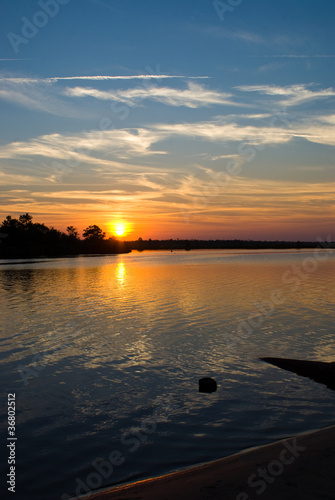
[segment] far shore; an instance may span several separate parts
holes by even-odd
[[[206,250],[217,250],[249,252],[292,252],[297,253],[305,251],[326,251],[329,253],[335,253],[335,242],[328,246],[322,246],[310,243],[302,244],[298,247],[291,243],[274,245],[269,242],[255,242],[251,241],[244,245],[225,245],[223,241],[222,245],[215,241],[204,241],[203,245],[197,240],[184,248],[184,242],[180,240],[175,240],[175,244],[166,245],[159,240],[147,244],[142,248],[138,248],[138,242],[125,241],[120,243],[128,248],[122,251],[103,253],[82,253],[39,255],[0,255],[0,261],[14,261],[10,263],[23,262],[40,262],[61,259],[87,257],[105,257],[129,254],[133,252],[139,253],[146,252],[178,252]],[[0,265],[6,264],[8,262],[0,262]]]

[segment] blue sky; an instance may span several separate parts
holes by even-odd
[[[71,223],[81,230],[94,222],[112,233],[114,222],[127,223],[128,238],[226,238],[312,240],[329,235],[334,228],[334,156],[335,134],[334,33],[335,3],[328,0],[318,2],[306,0],[287,1],[243,0],[212,1],[80,0],[2,0],[0,60],[0,149],[1,217],[30,212],[34,219],[64,230]]]

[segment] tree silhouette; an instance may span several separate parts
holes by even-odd
[[[105,239],[106,233],[102,231],[102,230],[99,226],[95,225],[89,225],[83,232],[83,236],[86,240],[91,241],[101,241]]]
[[[70,225],[72,226],[68,226],[67,229],[68,237],[69,237],[73,239],[78,239],[79,236],[78,233],[77,229],[74,226]]]
[[[27,226],[32,223],[32,221],[33,217],[28,213],[27,213],[20,216],[19,215],[19,220],[22,225]]]
[[[119,241],[114,238],[105,239],[105,233],[96,225],[89,226],[83,231],[84,240],[80,239],[76,228],[72,225],[67,227],[67,233],[62,232],[52,227],[49,227],[42,223],[32,223],[32,216],[27,213],[20,215],[18,219],[7,216],[0,226],[0,258],[27,258],[44,256],[45,257],[68,256],[82,254],[109,254],[130,252],[131,251],[125,243]]]
[[[11,231],[19,230],[22,226],[21,222],[17,219],[12,218],[10,215],[8,215],[3,222],[1,228],[4,231],[13,232]]]

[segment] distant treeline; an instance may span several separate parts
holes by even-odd
[[[175,250],[210,249],[289,249],[312,248],[319,246],[316,242],[308,242],[266,241],[240,240],[237,239],[231,240],[218,240],[179,239],[159,240],[154,240],[150,239],[146,240],[140,238],[135,241],[128,241],[127,243],[131,249],[140,251],[147,250]],[[335,246],[334,242],[331,246]]]
[[[72,226],[68,226],[66,233],[40,223],[33,223],[32,216],[27,213],[17,219],[7,216],[0,226],[0,258],[17,258],[48,257],[67,256],[85,254],[110,254],[130,252],[131,250],[127,244],[114,238],[110,238],[106,239],[105,233],[96,225],[88,226],[83,232],[83,239],[80,239],[77,229]]]
[[[33,223],[32,216],[27,213],[22,215],[17,219],[8,215],[0,226],[0,258],[21,258],[44,257],[71,256],[83,254],[109,254],[126,253],[136,250],[140,251],[149,250],[179,250],[214,249],[288,249],[315,248],[321,245],[315,242],[262,241],[242,240],[207,240],[189,239],[145,240],[141,238],[137,240],[124,242],[112,237],[107,239],[105,234],[99,226],[95,225],[88,226],[82,233],[82,240],[76,228],[68,225],[66,233],[40,223]],[[335,248],[335,242],[322,245]]]

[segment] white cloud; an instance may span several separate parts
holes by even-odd
[[[7,77],[0,74],[0,98],[31,110],[36,111],[41,111],[59,116],[75,118],[87,118],[92,117],[92,109],[84,109],[73,102],[64,99],[64,94],[63,87],[58,86],[56,82],[63,81],[88,80],[88,81],[127,80],[144,80],[147,82],[141,88],[128,91],[129,96],[125,90],[123,96],[121,91],[110,91],[110,95],[108,98],[106,93],[94,89],[83,89],[82,92],[86,90],[87,94],[100,99],[116,99],[126,102],[130,104],[146,97],[150,97],[150,92],[155,100],[159,99],[154,97],[154,87],[150,88],[148,81],[153,80],[158,81],[162,79],[186,78],[190,79],[209,78],[197,76],[185,77],[181,75],[147,74],[146,75],[110,76],[73,76],[42,78],[16,77]],[[191,107],[193,102],[200,101],[200,97],[199,92],[188,90],[185,94],[186,105]],[[224,93],[220,98],[218,93],[212,92],[208,90],[206,93],[206,99],[212,99],[216,103],[215,98],[223,100]],[[80,96],[80,87],[76,89],[67,89],[66,95],[76,97]],[[177,97],[173,99],[173,89],[171,89],[170,101],[172,105],[177,105]],[[164,99],[170,99],[167,94]],[[163,100],[164,95],[160,96]]]
[[[162,124],[154,127],[162,134],[162,138],[165,136],[177,136],[200,137],[207,140],[226,143],[231,141],[236,142],[249,142],[253,144],[276,144],[285,143],[291,140],[294,135],[291,130],[277,127],[265,126],[243,126],[239,125],[235,122],[230,123],[214,122],[197,122],[199,123],[167,124]]]
[[[99,80],[134,80],[141,79],[139,80],[162,79],[176,79],[174,78],[181,79],[179,78],[185,79],[189,78],[194,79],[208,79],[208,76],[193,76],[177,75],[155,74],[144,74],[140,75],[119,75],[115,76],[111,75],[103,76],[100,75],[96,76],[82,76],[60,77],[52,77],[49,79],[50,81],[71,80],[90,80],[94,81]]]
[[[32,175],[29,175],[26,171],[23,175],[21,168],[17,172],[12,168],[10,173],[0,171],[0,186],[6,186],[8,190],[8,186],[16,186],[23,185],[21,186],[38,185],[45,185],[45,180]],[[8,196],[8,193],[1,192],[1,197]]]
[[[191,24],[190,28],[198,33],[208,35],[218,39],[226,39],[240,41],[249,44],[254,44],[278,47],[282,47],[282,50],[286,48],[301,46],[306,42],[306,38],[299,35],[295,35],[291,36],[286,34],[278,33],[274,31],[270,32],[265,36],[257,33],[253,31],[249,31],[241,29],[229,29],[223,25],[219,26],[209,25],[197,25]]]
[[[320,90],[310,90],[305,84],[300,84],[283,87],[274,85],[243,85],[234,87],[241,91],[248,92],[257,92],[264,95],[277,96],[281,97],[281,104],[284,106],[292,106],[316,99],[335,96],[335,91],[333,88],[329,88]]]
[[[15,104],[34,111],[41,111],[58,116],[62,116],[76,118],[87,116],[88,113],[79,108],[75,108],[72,104],[65,102],[49,84],[37,82],[37,83],[30,79],[20,79],[20,82],[14,81],[17,79],[12,79],[0,78],[0,98]]]
[[[176,75],[154,74],[143,74],[141,75],[102,75],[80,76],[68,76],[62,77],[60,76],[44,78],[10,77],[0,77],[0,82],[13,83],[19,84],[36,83],[54,83],[60,81],[76,80],[97,81],[120,80],[130,80],[173,79],[208,79],[208,76],[192,76]]]
[[[297,126],[297,133],[303,138],[311,142],[326,145],[335,146],[335,115],[331,115],[327,116],[322,116],[314,117],[311,121],[309,119]]]
[[[297,59],[301,58],[305,59],[306,58],[335,58],[335,55],[327,54],[278,54],[274,55],[261,55],[253,56],[259,58],[259,57],[268,58],[297,58]]]
[[[69,166],[70,170],[81,164],[111,168],[115,170],[120,168],[119,160],[124,160],[160,154],[166,154],[166,151],[154,150],[153,146],[161,141],[172,137],[197,138],[207,141],[225,144],[232,142],[243,144],[251,144],[260,146],[285,144],[295,138],[302,138],[310,142],[331,145],[335,145],[335,137],[334,130],[335,120],[334,115],[316,117],[313,121],[307,120],[290,124],[290,128],[283,128],[265,124],[258,126],[238,124],[237,120],[231,122],[222,120],[192,123],[159,124],[147,129],[142,128],[134,129],[116,129],[104,131],[94,130],[74,135],[53,134],[40,136],[27,141],[18,141],[0,147],[0,158],[5,159],[28,160],[34,158],[40,158],[45,162],[60,161]],[[221,156],[211,156],[216,159]],[[189,146],[185,145],[185,152]],[[229,154],[236,154],[235,150]]]
[[[246,126],[238,124],[237,121],[226,123],[222,120],[207,122],[190,123],[168,124],[161,124],[154,127],[160,134],[161,139],[173,136],[195,137],[214,142],[225,144],[229,142],[237,142],[241,144],[252,144],[256,146],[285,144],[292,140],[297,138],[304,139],[310,142],[332,146],[335,145],[335,115],[314,117],[313,120],[307,119],[294,122],[290,120],[289,127],[280,127],[273,126],[270,119],[268,125],[252,126]],[[278,121],[283,123],[283,120],[278,119]]]
[[[67,96],[76,97],[86,97],[88,96],[103,100],[114,100],[126,103],[133,106],[143,99],[151,99],[172,106],[183,106],[191,108],[196,108],[200,106],[205,106],[213,104],[225,104],[230,105],[235,104],[230,99],[232,94],[226,93],[222,93],[208,89],[201,85],[189,82],[187,89],[182,90],[169,87],[158,87],[154,86],[146,88],[142,87],[138,87],[133,89],[121,90],[113,90],[103,91],[96,89],[83,87],[67,88],[65,92]]]
[[[229,29],[216,26],[197,26],[193,28],[202,33],[207,34],[216,38],[226,38],[236,40],[240,40],[244,42],[251,43],[255,43],[257,44],[264,43],[264,39],[259,35],[253,32],[237,29],[239,30],[229,30]]]
[[[141,129],[135,129],[133,130],[116,130],[102,131],[96,130],[85,132],[72,136],[68,136],[60,134],[52,134],[37,137],[26,142],[16,142],[0,147],[0,158],[7,159],[15,159],[35,157],[42,157],[54,160],[63,160],[69,167],[78,165],[82,163],[93,165],[106,165],[115,166],[118,164],[113,164],[110,159],[112,157],[120,159],[124,159],[135,156],[143,156],[157,154],[164,154],[164,152],[150,150],[151,145],[155,143],[159,138],[157,132]]]
[[[317,118],[319,122],[328,124],[335,125],[335,114],[331,115],[322,115],[317,117]]]
[[[272,62],[259,66],[257,70],[257,71],[261,73],[269,71],[276,71],[280,70],[285,67],[285,63],[281,62]]]

